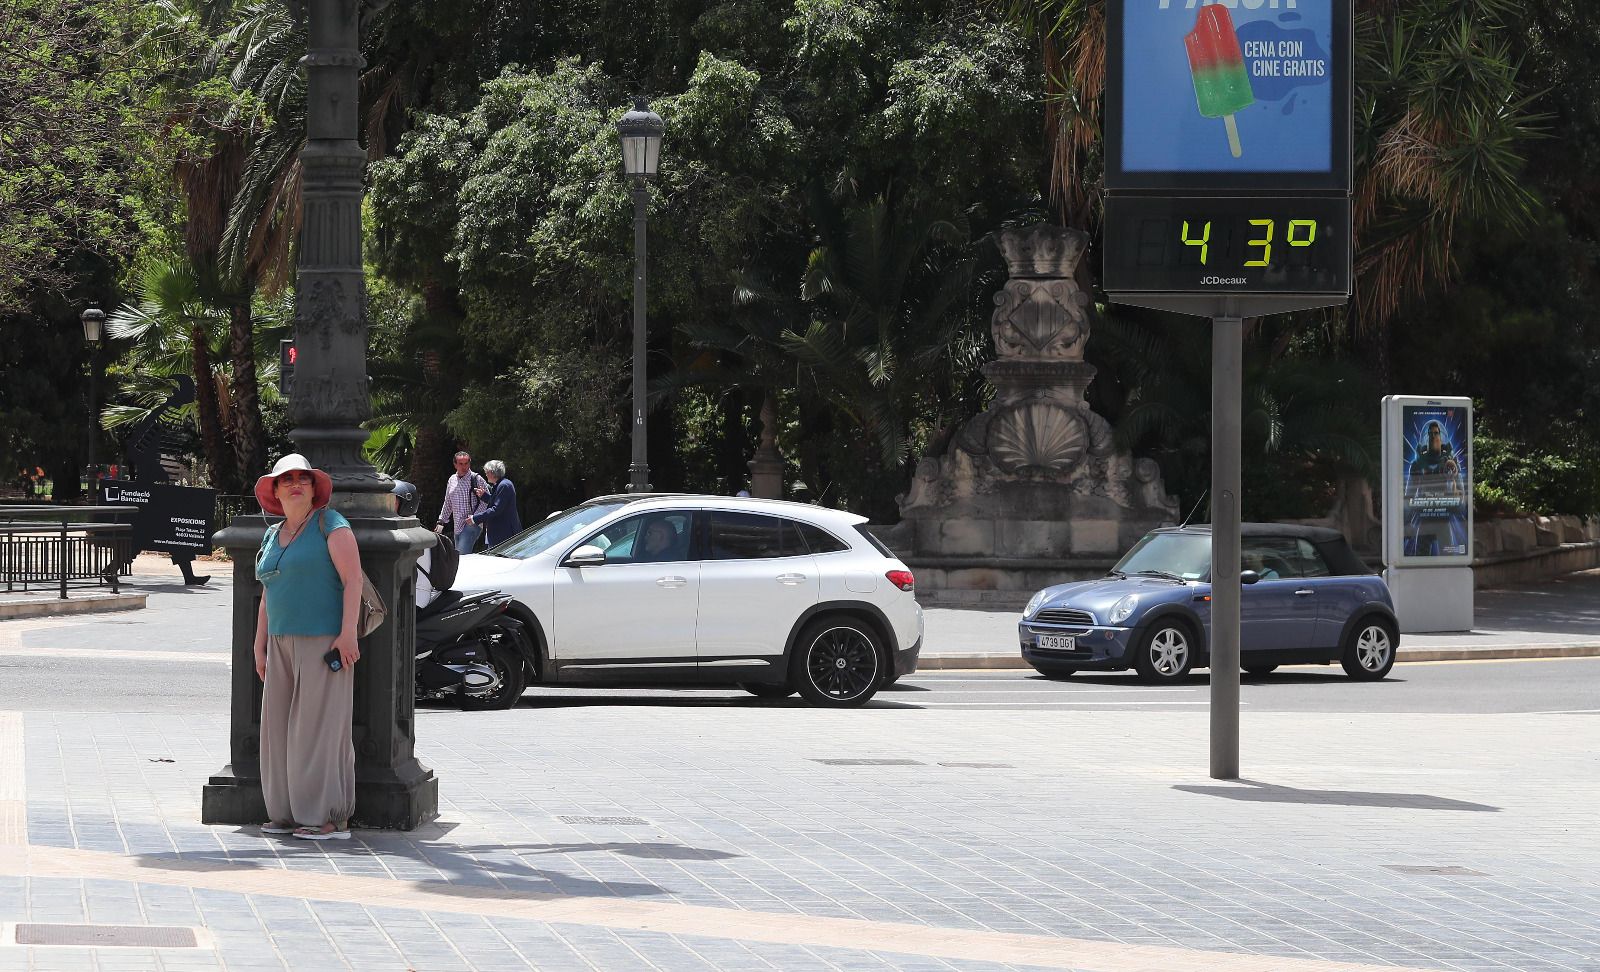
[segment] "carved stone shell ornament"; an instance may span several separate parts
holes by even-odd
[[[1048,401],[1032,401],[1013,406],[995,417],[989,424],[987,442],[990,458],[1001,469],[1009,473],[1030,470],[1062,472],[1074,469],[1089,446],[1089,437],[1081,417],[1059,404]]]

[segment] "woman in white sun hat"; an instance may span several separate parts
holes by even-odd
[[[261,723],[260,763],[263,795],[270,820],[261,830],[311,840],[346,839],[355,804],[355,763],[352,739],[353,667],[360,655],[356,637],[362,581],[358,547],[347,519],[327,507],[332,491],[331,478],[297,453],[284,456],[254,487],[263,512],[285,518],[268,529],[256,558],[256,578],[266,587],[257,617],[254,650],[256,672],[264,683]]]

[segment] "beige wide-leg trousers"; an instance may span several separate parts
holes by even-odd
[[[333,636],[268,636],[266,674],[261,719],[260,763],[263,794],[270,821],[318,828],[330,822],[343,829],[355,807],[355,759],[352,741],[353,671],[349,667],[333,673],[321,658],[332,648]]]

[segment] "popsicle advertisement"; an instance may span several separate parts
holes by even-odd
[[[1335,46],[1341,22],[1347,22],[1348,0],[1108,0],[1114,11],[1109,25],[1120,32],[1120,56],[1113,68],[1118,96],[1107,103],[1116,114],[1110,131],[1120,132],[1118,168],[1127,173],[1277,173],[1336,174],[1343,149],[1335,132],[1345,124],[1341,93],[1345,84]]]

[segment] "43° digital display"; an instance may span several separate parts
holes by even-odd
[[[1107,221],[1121,231],[1107,235],[1104,283],[1107,292],[1233,292],[1327,294],[1349,293],[1349,200],[1338,197],[1274,198],[1109,196],[1106,202]]]

